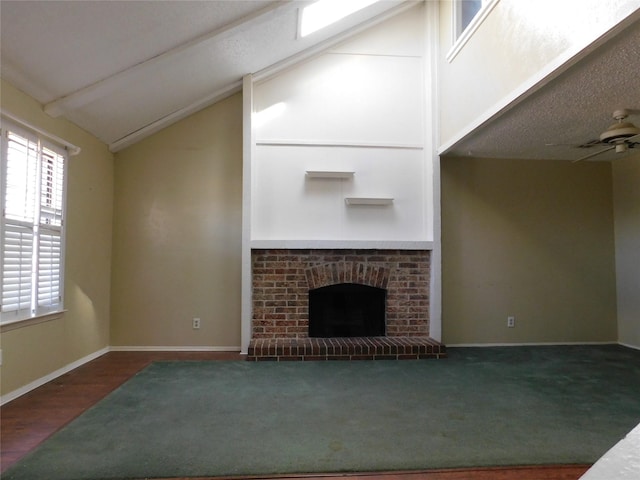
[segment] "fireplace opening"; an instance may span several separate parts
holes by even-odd
[[[385,336],[386,289],[351,283],[343,283],[309,290],[309,337],[352,337]]]

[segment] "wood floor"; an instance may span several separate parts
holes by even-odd
[[[157,360],[239,360],[243,358],[237,353],[199,352],[110,352],[95,360],[36,389],[0,407],[0,472],[4,471],[59,429],[78,416],[150,363]],[[336,474],[269,477],[248,477],[254,480],[261,478],[295,480],[310,479],[397,480],[576,480],[588,469],[587,465],[535,467],[464,469],[411,472],[394,472],[370,474]],[[211,480],[207,477],[188,480]]]

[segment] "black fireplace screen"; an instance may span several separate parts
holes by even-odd
[[[386,290],[361,284],[345,283],[309,290],[309,337],[350,337],[385,336],[385,320]]]

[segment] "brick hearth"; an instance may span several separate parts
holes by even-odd
[[[347,338],[255,339],[251,341],[248,352],[247,361],[291,361],[332,360],[411,360],[446,357],[446,347],[432,339],[428,337],[353,337]]]
[[[422,250],[290,249],[257,249],[252,251],[252,326],[248,360],[331,360],[440,358],[446,356],[445,347],[429,337],[429,300],[430,252]],[[340,283],[354,283],[385,289],[387,293],[386,302],[386,336],[357,338],[309,338],[309,290]]]

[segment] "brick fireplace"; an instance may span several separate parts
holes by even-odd
[[[446,355],[444,346],[429,337],[429,306],[430,250],[338,249],[252,249],[252,324],[248,360],[261,360],[400,359],[440,357]],[[385,337],[309,338],[309,290],[337,284],[360,284],[386,290]]]

